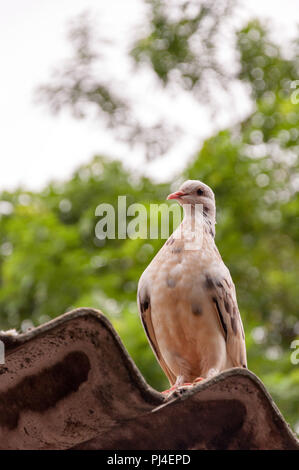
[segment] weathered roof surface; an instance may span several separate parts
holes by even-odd
[[[182,449],[299,449],[299,444],[259,379],[249,371],[242,369],[232,369],[199,384],[191,390],[167,400],[147,384],[129,356],[109,321],[98,311],[91,309],[77,309],[25,334],[10,338],[6,345],[6,363],[0,367],[0,449]]]

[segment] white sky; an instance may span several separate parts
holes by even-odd
[[[137,150],[133,152],[118,142],[102,128],[99,122],[88,120],[77,121],[66,112],[59,116],[51,116],[46,106],[36,105],[33,100],[33,90],[43,82],[48,82],[51,69],[69,55],[69,46],[65,38],[66,25],[69,20],[83,11],[88,10],[98,13],[102,24],[122,43],[129,34],[131,27],[141,22],[144,10],[142,0],[112,0],[107,1],[75,0],[48,0],[47,2],[38,0],[0,0],[0,51],[1,63],[0,86],[0,189],[14,189],[18,184],[30,189],[39,189],[52,178],[67,178],[79,164],[86,163],[96,152],[122,158],[127,164],[144,168],[143,159]],[[131,84],[135,93],[138,85],[136,107],[142,110],[148,108],[149,113],[161,113],[189,129],[189,136],[177,144],[169,155],[163,159],[159,159],[146,170],[155,176],[167,176],[183,165],[196,149],[199,139],[207,136],[211,132],[212,126],[202,110],[183,95],[176,100],[170,100],[159,95],[155,87],[155,82],[145,75],[143,80]],[[250,0],[241,15],[243,21],[249,20],[250,15],[271,18],[274,37],[278,39],[295,34],[295,25],[299,20],[299,0]],[[235,112],[237,119],[249,109],[246,99]],[[116,54],[111,62],[118,74],[120,57]],[[220,118],[225,126],[231,117],[224,113]],[[122,80],[125,81],[127,66],[124,62]]]

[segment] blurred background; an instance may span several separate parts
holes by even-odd
[[[136,293],[138,279],[164,240],[96,240],[95,235],[95,207],[103,201],[117,206],[117,195],[127,195],[127,203],[159,203],[185,179],[201,179],[213,188],[217,203],[217,244],[235,282],[246,335],[249,368],[262,379],[289,423],[299,433],[299,365],[291,363],[291,343],[299,334],[299,245],[298,200],[299,180],[299,14],[294,1],[230,1],[137,0],[101,2],[80,0],[46,2],[13,0],[1,3],[0,44],[2,67],[0,82],[1,165],[0,180],[0,328],[25,331],[75,307],[86,306],[100,309],[108,316],[146,380],[159,391],[169,386],[151,351],[137,314]]]

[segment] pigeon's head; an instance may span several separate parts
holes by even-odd
[[[168,195],[167,199],[174,199],[178,201],[181,205],[186,204],[192,204],[190,205],[200,204],[204,205],[207,204],[211,205],[215,205],[215,199],[214,194],[211,188],[202,182],[197,180],[186,180],[180,187],[178,191]]]
[[[214,194],[212,190],[209,186],[198,180],[186,180],[180,187],[178,191],[168,195],[167,199],[173,199],[177,200],[179,204],[183,206],[186,204],[192,205],[201,204],[203,208],[204,215],[208,216],[211,220],[215,220],[215,198]]]

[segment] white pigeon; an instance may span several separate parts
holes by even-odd
[[[143,273],[139,281],[137,299],[140,316],[150,344],[157,359],[169,380],[173,390],[184,385],[189,385],[217,374],[226,369],[234,367],[247,367],[245,340],[243,327],[236,299],[235,287],[228,269],[222,260],[214,240],[215,235],[216,211],[214,194],[210,187],[200,181],[188,180],[182,184],[178,191],[169,195],[167,199],[176,199],[184,208],[184,218],[180,226],[170,237]],[[202,207],[201,218],[196,216],[198,207]],[[190,242],[196,238],[200,242],[190,246]],[[203,235],[198,237],[198,231]]]

